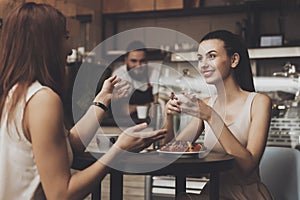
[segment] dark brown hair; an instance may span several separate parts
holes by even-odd
[[[64,73],[64,68],[65,62],[62,56],[62,42],[66,33],[66,18],[62,13],[50,5],[44,4],[37,4],[32,2],[23,4],[13,10],[4,21],[0,42],[0,95],[0,122],[2,120],[6,99],[10,90],[16,86],[7,111],[9,112],[8,121],[11,121],[16,106],[20,101],[24,101],[28,88],[33,82],[38,81],[43,85],[48,86],[60,95]]]
[[[228,56],[232,56],[234,53],[238,53],[240,57],[240,60],[237,66],[233,69],[234,71],[233,72],[234,78],[241,88],[248,91],[252,92],[255,91],[253,80],[253,76],[248,52],[246,45],[245,45],[243,40],[237,35],[230,32],[226,30],[218,30],[209,33],[202,38],[200,42],[211,39],[218,39],[224,42],[224,47],[226,51]]]
[[[127,57],[131,51],[144,51],[144,52],[146,56],[147,51],[144,43],[140,41],[136,40],[131,42],[130,42],[127,47],[125,57]]]

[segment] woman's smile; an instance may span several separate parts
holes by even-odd
[[[208,78],[212,76],[215,70],[202,70],[201,73],[203,74],[204,78]]]

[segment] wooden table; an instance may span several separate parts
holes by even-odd
[[[118,161],[123,170],[111,169],[110,172],[110,200],[119,200],[123,199],[123,175],[128,175],[132,174],[157,176],[164,175],[172,175],[176,177],[176,195],[182,192],[185,192],[186,186],[186,177],[198,176],[204,173],[210,174],[210,199],[215,200],[219,199],[219,173],[232,168],[234,163],[234,158],[229,155],[211,152],[204,158],[198,158],[197,156],[175,159],[165,155],[162,155],[156,152],[151,152],[149,153],[145,153],[135,154],[134,156],[122,157]],[[104,154],[96,153],[92,153],[93,157],[88,153],[85,154],[75,159],[74,168],[79,169],[83,169],[88,166],[98,158]],[[147,170],[140,172],[139,170],[144,168],[146,169],[154,168],[155,170],[151,171]],[[95,198],[100,199],[100,191],[96,191],[97,197],[92,197]],[[136,168],[139,169],[137,174],[131,170]],[[164,166],[161,168],[157,167]]]

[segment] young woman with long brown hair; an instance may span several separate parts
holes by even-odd
[[[115,86],[121,80],[115,76],[107,79],[104,83],[102,89],[96,96],[94,100],[98,106],[91,105],[85,114],[71,130],[65,130],[63,122],[63,107],[61,99],[66,58],[71,51],[68,40],[69,36],[66,27],[66,19],[61,12],[49,5],[32,3],[25,3],[12,11],[4,22],[1,37],[0,60],[0,124],[0,199],[82,199],[94,189],[99,186],[99,182],[107,173],[107,164],[113,161],[121,150],[136,152],[148,146],[153,142],[163,137],[164,130],[149,132],[147,137],[139,138],[137,132],[145,128],[145,124],[138,125],[123,132],[110,150],[94,164],[84,170],[72,175],[70,171],[73,155],[83,151],[94,135],[105,113],[104,109],[109,103],[112,97],[114,89],[124,92],[121,88],[122,84]]]

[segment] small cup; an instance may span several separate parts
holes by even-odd
[[[139,119],[146,119],[148,114],[148,106],[138,106],[136,107],[137,109],[137,115]]]

